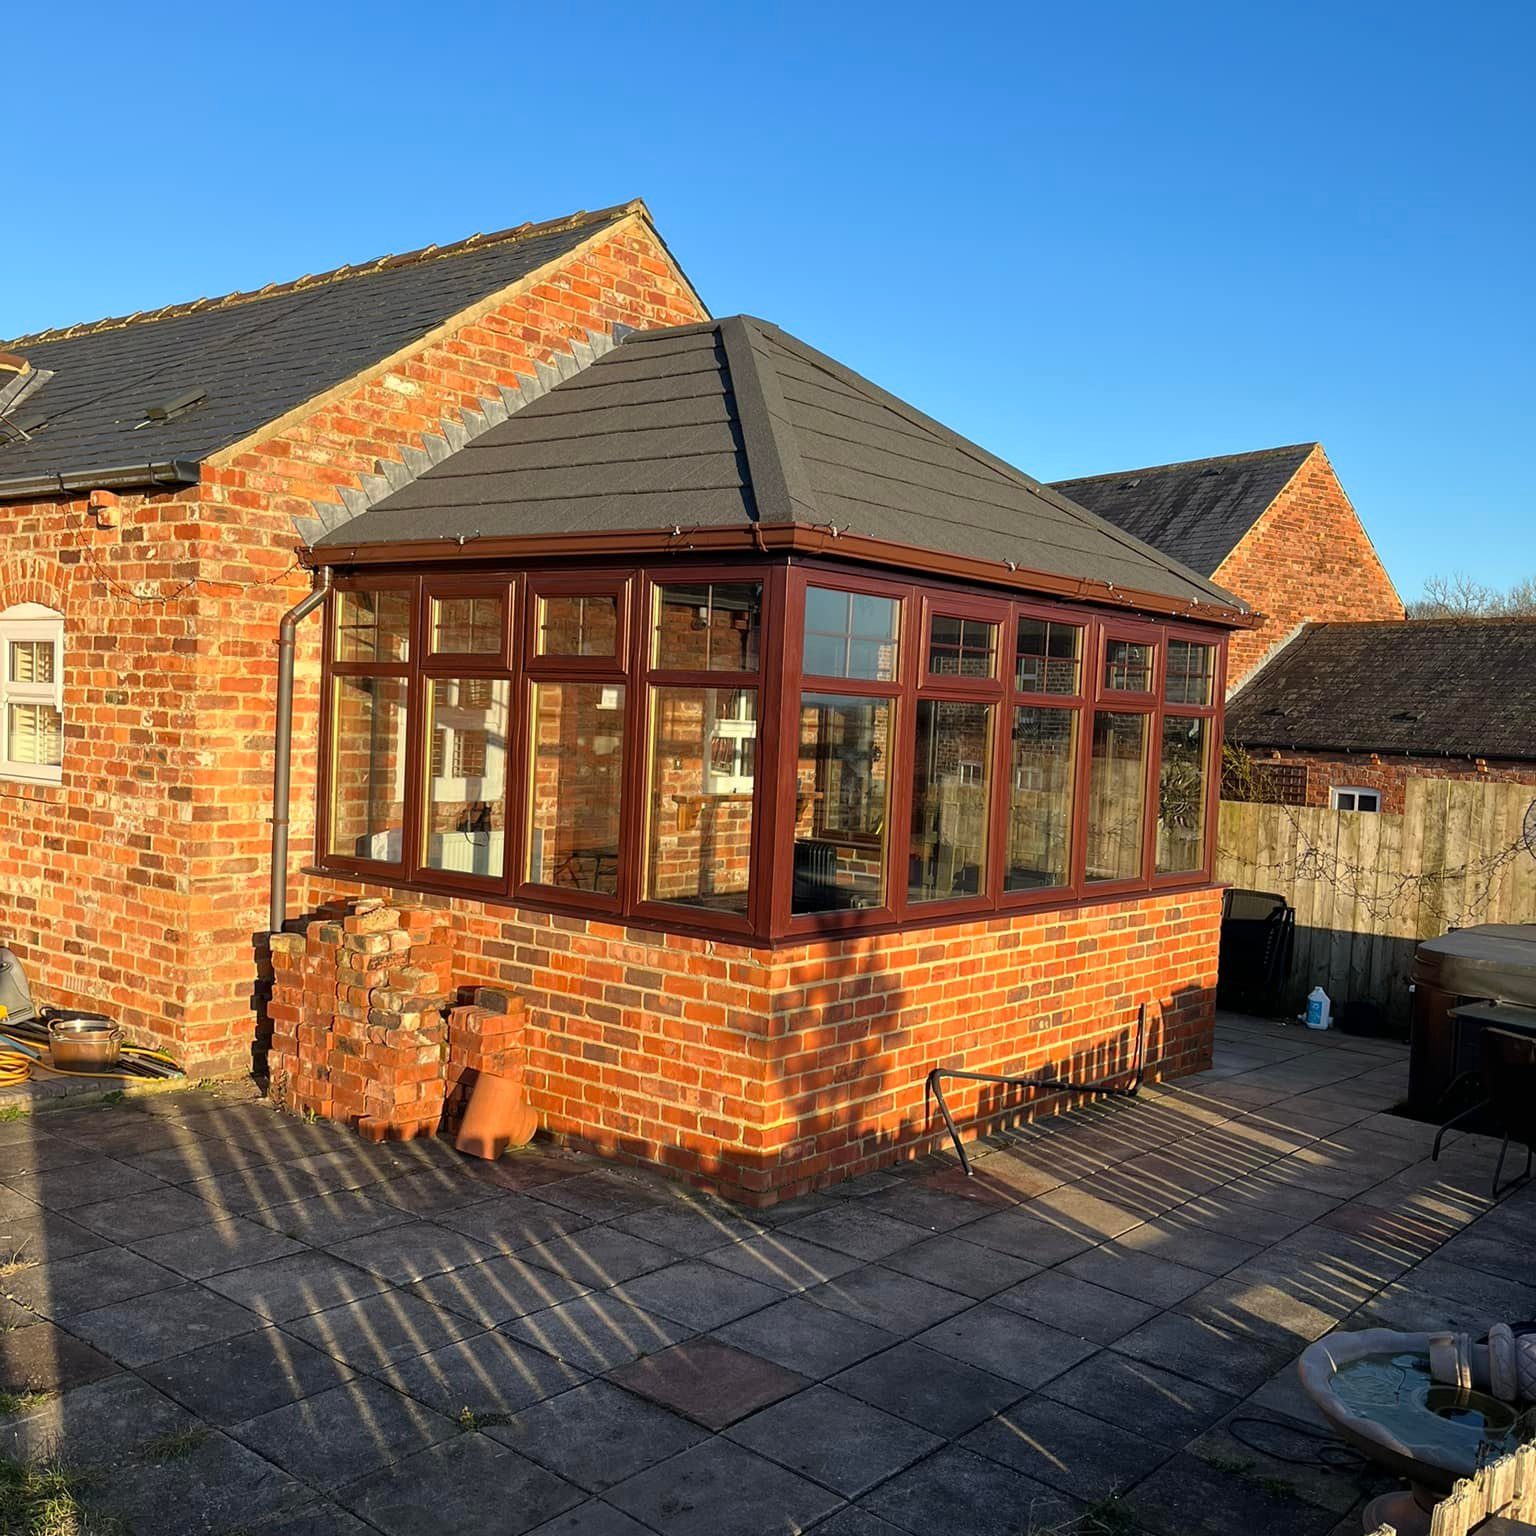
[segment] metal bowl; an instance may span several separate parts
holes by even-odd
[[[109,1071],[117,1067],[123,1033],[117,1025],[107,1020],[79,1018],[60,1018],[50,1021],[48,1028],[51,1061],[55,1067],[64,1070]]]

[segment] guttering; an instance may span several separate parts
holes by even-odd
[[[331,588],[331,569],[323,568],[315,573],[313,590],[281,617],[278,635],[278,678],[274,753],[275,757],[269,905],[269,932],[281,933],[286,917],[288,874],[288,838],[290,818],[294,655],[298,624],[324,602]]]
[[[97,489],[117,489],[134,487],[195,484],[200,477],[201,465],[195,460],[170,460],[87,471],[56,472],[40,475],[0,478],[0,500],[29,500]]]
[[[835,556],[932,576],[947,576],[970,582],[1240,629],[1256,628],[1261,616],[1216,600],[1183,599],[1088,578],[1077,578],[1025,568],[1001,561],[950,554],[799,522],[502,537],[445,538],[353,545],[338,542],[300,551],[301,562],[314,568],[443,563],[497,558],[518,561],[552,558],[726,552],[777,552]]]

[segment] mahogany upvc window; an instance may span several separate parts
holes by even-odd
[[[329,607],[319,859],[338,874],[765,944],[858,929],[923,925],[1208,881],[1224,648],[1219,631],[1070,603],[869,574],[829,559],[708,566],[700,557],[623,570],[588,567],[340,577]]]
[[[62,778],[63,752],[63,665],[64,615],[37,603],[13,605],[0,613],[0,777],[58,784]]]

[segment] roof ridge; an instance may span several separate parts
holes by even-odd
[[[1086,482],[1190,469],[1221,463],[1229,463],[1240,460],[1263,458],[1298,452],[1304,449],[1309,452],[1322,446],[1318,439],[1256,450],[1246,450],[1234,453],[1213,455],[1196,459],[1108,471],[1056,480],[1048,483],[1058,487]]]
[[[596,210],[584,210],[538,223],[530,221],[487,234],[479,232],[444,246],[430,244],[419,249],[352,264],[247,291],[237,291],[220,296],[168,304],[157,309],[45,329],[13,338],[5,345],[20,346],[70,339],[273,297],[374,273],[451,257],[492,247],[613,221],[625,215],[639,213],[650,219],[649,211],[642,198]]]

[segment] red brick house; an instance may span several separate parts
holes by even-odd
[[[1405,608],[1320,444],[1314,442],[1056,482],[1054,488],[1242,598],[1260,616],[1256,627],[1234,636],[1229,652],[1228,688],[1234,689],[1305,622],[1402,620]]]
[[[193,1061],[227,1065],[248,1056],[267,917],[278,623],[315,576],[327,596],[299,636],[292,858],[278,865],[278,904],[291,922],[346,895],[411,891],[449,915],[456,979],[514,989],[528,1002],[528,1092],[547,1127],[619,1156],[663,1164],[760,1204],[927,1144],[923,1077],[938,1062],[998,1072],[1126,1070],[1143,1006],[1148,1071],[1172,1076],[1209,1060],[1219,908],[1211,850],[1228,634],[1252,622],[1240,601],[768,324],[709,319],[638,204],[230,300],[12,344],[53,378],[25,402],[0,468],[21,531],[0,562],[0,622],[56,624],[57,641],[18,629],[16,654],[53,698],[23,697],[33,768],[0,781],[0,851],[21,877],[0,892],[0,923],[47,996],[98,1000]],[[98,411],[92,390],[110,371],[88,344],[116,335],[140,370]],[[1026,1112],[1019,1096],[971,1094],[959,1107],[983,1126]]]
[[[1421,777],[1536,783],[1536,618],[1310,624],[1228,699],[1227,738],[1245,752],[1226,794],[1339,809],[1402,813],[1407,779]]]

